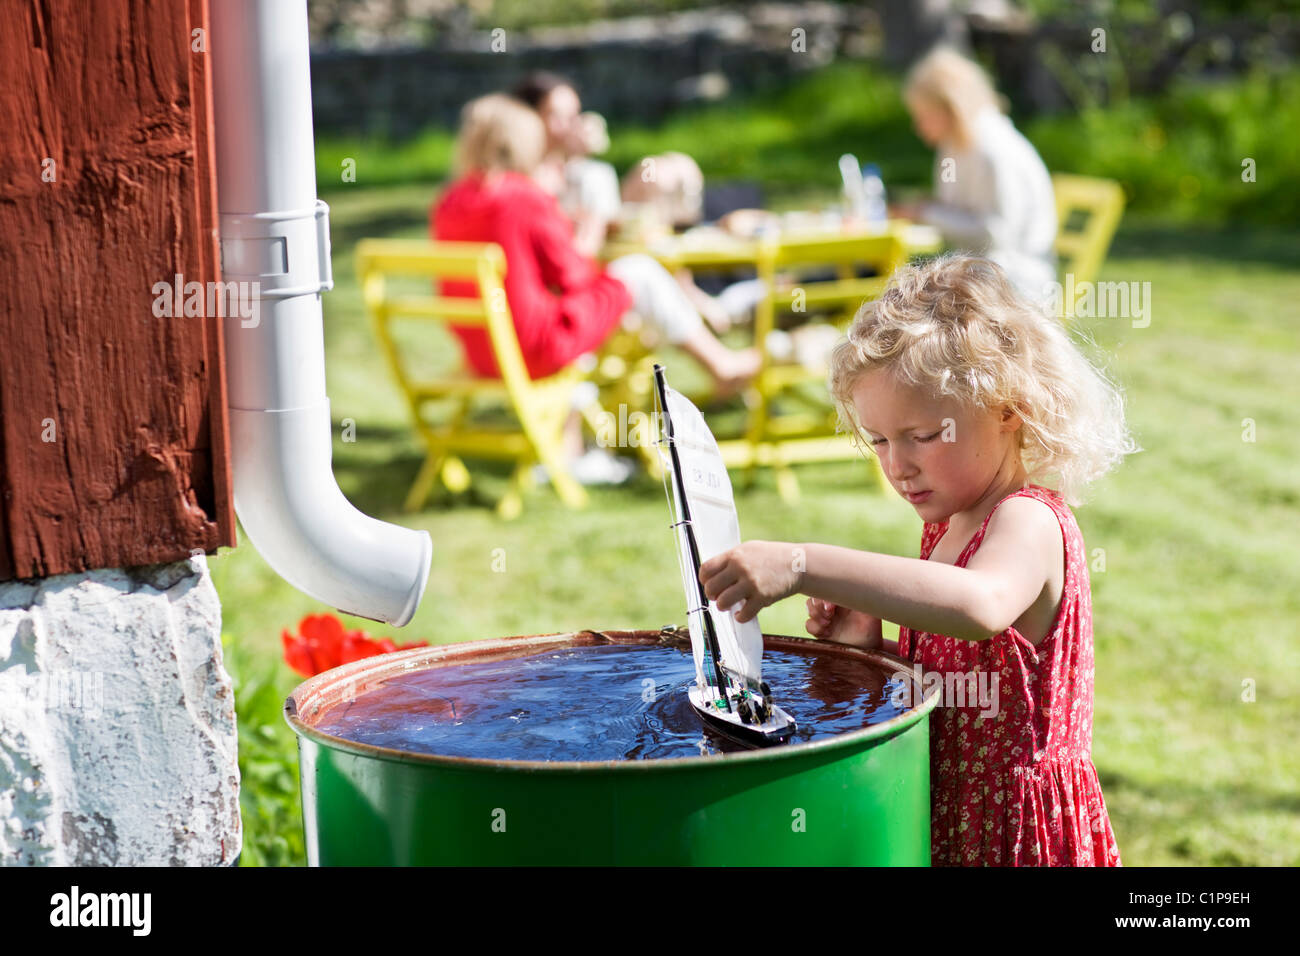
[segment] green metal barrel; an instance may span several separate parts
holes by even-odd
[[[601,641],[654,644],[658,631],[580,632],[470,642],[394,653],[355,662],[308,679],[286,700],[284,716],[298,737],[307,856],[310,865],[930,865],[929,718],[939,692],[889,721],[831,738],[739,753],[684,758],[577,762],[483,760],[409,753],[352,742],[314,729],[312,716],[391,676],[430,665],[504,659]],[[908,671],[908,664],[891,655],[803,638],[764,636],[766,649],[865,660],[892,671]],[[922,701],[921,687],[914,681],[913,700]]]

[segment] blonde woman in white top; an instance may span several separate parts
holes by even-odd
[[[937,151],[934,172],[935,201],[899,211],[938,228],[950,246],[997,261],[1024,292],[1036,297],[1049,296],[1057,276],[1053,246],[1058,224],[1050,175],[1035,149],[1002,112],[997,94],[979,66],[950,48],[938,47],[913,67],[903,93],[919,137]]]

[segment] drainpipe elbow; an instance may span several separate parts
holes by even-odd
[[[432,542],[429,534],[376,520],[359,511],[346,499],[333,476],[329,399],[315,405],[290,410],[255,410],[230,408],[235,505],[245,533],[273,570],[297,589],[348,614],[401,626],[409,623],[423,595],[431,565]]]

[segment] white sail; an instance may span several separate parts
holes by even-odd
[[[698,583],[694,575],[694,567],[687,535],[687,526],[680,521],[684,511],[675,481],[672,477],[672,462],[665,448],[660,446],[661,460],[670,484],[674,513],[679,522],[674,530],[676,536],[680,571],[682,575],[682,585],[687,598],[687,619],[695,666],[697,686],[705,688],[708,684],[705,669],[706,639],[700,614],[695,612],[700,603]]]
[[[670,387],[665,386],[676,449],[700,563],[741,543],[738,519],[730,479],[715,439],[704,418],[691,401]],[[707,611],[712,616],[723,666],[755,686],[760,681],[763,645],[761,629],[756,618],[744,623],[737,622],[733,613],[723,613],[711,600]],[[700,595],[699,583],[691,577],[693,568],[683,526],[678,528],[678,541],[682,556],[684,584],[689,608],[699,607]],[[703,686],[704,636],[699,614],[691,614],[689,621],[699,683]]]

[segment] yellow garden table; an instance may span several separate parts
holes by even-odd
[[[798,462],[840,460],[858,455],[851,442],[836,432],[836,416],[825,395],[825,369],[774,360],[768,347],[778,312],[831,311],[831,323],[843,332],[862,303],[879,295],[892,273],[912,256],[937,253],[943,245],[936,229],[896,219],[878,227],[849,223],[816,214],[786,214],[779,226],[752,237],[739,237],[714,227],[704,227],[642,243],[615,240],[601,251],[606,260],[633,253],[649,254],[669,269],[709,270],[751,266],[767,290],[756,306],[753,341],[763,355],[761,370],[744,396],[748,409],[743,434],[718,442],[728,466],[748,468],[751,479],[758,466],[774,467],[780,494],[789,502],[798,499],[798,486],[790,466]],[[621,399],[639,405],[647,403],[652,355],[634,336],[622,336],[611,342],[602,357],[603,379],[619,391]],[[834,268],[833,279],[784,278],[806,270]],[[652,469],[658,468],[651,454],[643,457]],[[859,277],[864,266],[872,274]]]

